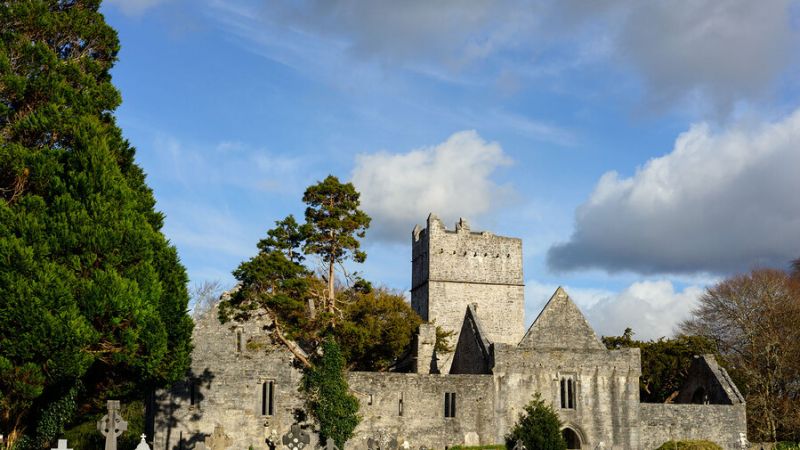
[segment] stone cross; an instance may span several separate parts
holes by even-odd
[[[53,450],[73,450],[68,448],[67,447],[67,440],[63,439],[59,439],[58,442],[58,446],[54,449],[50,449]]]
[[[106,437],[105,446],[105,450],[117,450],[117,439],[123,432],[127,430],[127,423],[120,414],[120,401],[110,400],[107,402],[108,412],[103,418],[98,421],[97,427],[101,434]]]
[[[283,436],[282,443],[290,450],[301,450],[310,443],[310,437],[307,432],[301,429],[298,424],[293,424],[289,432]]]
[[[513,448],[513,450],[526,450],[526,448],[524,444],[523,444],[521,440],[517,440],[515,445]]]
[[[140,442],[135,449],[136,450],[151,450],[148,444],[147,444],[145,440],[146,436],[145,434],[141,434],[140,437],[141,438]]]

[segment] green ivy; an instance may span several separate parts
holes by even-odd
[[[320,439],[323,443],[329,438],[333,439],[341,449],[352,436],[354,430],[360,421],[358,413],[359,403],[356,397],[350,393],[345,373],[345,360],[337,343],[332,339],[326,339],[322,345],[323,354],[318,358],[314,367],[306,370],[303,384],[306,391],[309,411],[319,424]]]

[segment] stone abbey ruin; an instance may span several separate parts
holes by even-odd
[[[471,230],[463,219],[450,231],[432,214],[425,228],[415,227],[412,233],[412,306],[425,321],[414,340],[413,361],[406,372],[349,372],[349,386],[359,400],[362,420],[347,448],[376,448],[375,442],[395,442],[399,447],[444,449],[456,445],[488,445],[502,443],[524,407],[537,392],[556,409],[563,425],[563,433],[569,449],[652,449],[671,439],[708,439],[727,449],[743,447],[746,430],[745,401],[724,369],[710,356],[697,356],[692,364],[689,377],[672,404],[641,403],[639,399],[640,349],[607,350],[565,290],[557,289],[528,330],[524,329],[524,295],[521,240]],[[154,449],[205,448],[218,449],[281,448],[281,438],[305,421],[303,395],[297,390],[303,373],[293,365],[293,355],[283,347],[271,345],[263,332],[264,322],[255,321],[233,326],[220,324],[214,310],[195,325],[192,371],[184,382],[157,394]],[[435,354],[435,322],[454,333],[455,351],[447,354]]]

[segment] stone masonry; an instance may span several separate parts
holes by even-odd
[[[448,230],[436,216],[432,214],[427,218],[427,228],[415,227],[412,233],[412,278],[411,299],[412,307],[425,321],[433,321],[446,330],[456,332],[452,342],[457,342],[465,310],[468,305],[474,306],[484,325],[487,337],[494,342],[513,344],[519,343],[524,327],[524,283],[522,265],[522,243],[520,239],[498,236],[490,232],[472,232],[466,220],[460,219],[454,230]],[[443,373],[448,373],[453,354],[438,355],[438,368]]]
[[[635,450],[656,448],[667,440],[710,439],[726,449],[741,448],[746,427],[745,401],[723,368],[709,355],[698,355],[690,366],[689,378],[671,404],[644,404],[639,401],[640,354],[638,349],[607,350],[565,290],[558,288],[530,327],[524,332],[521,240],[473,232],[463,220],[450,232],[431,214],[425,230],[417,227],[413,230],[412,305],[429,323],[422,325],[414,340],[412,373],[350,372],[350,388],[359,400],[362,419],[346,448],[367,449],[370,442],[397,442],[401,447],[445,449],[455,445],[489,445],[501,443],[530,399],[537,394],[552,405],[562,421],[562,432],[570,448]],[[192,368],[185,381],[157,394],[154,450],[208,448],[219,449],[281,449],[281,438],[296,423],[311,434],[311,447],[318,444],[313,424],[308,420],[303,394],[299,389],[301,373],[291,353],[266,337],[267,320],[254,320],[242,326],[220,325],[214,310],[195,324]],[[456,332],[454,353],[435,355],[435,323]]]

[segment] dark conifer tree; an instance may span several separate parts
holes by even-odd
[[[161,233],[163,218],[145,181],[144,173],[134,162],[134,149],[124,140],[112,114],[121,99],[109,76],[119,48],[117,35],[98,11],[100,0],[0,1],[0,425],[20,447],[40,447],[55,437],[78,409],[89,412],[107,398],[131,396],[182,377],[189,366],[192,321],[187,314],[187,277],[176,251]]]

